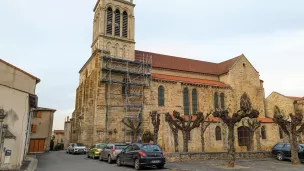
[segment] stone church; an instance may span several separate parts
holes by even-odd
[[[89,145],[96,143],[115,142],[130,142],[132,138],[128,129],[121,121],[126,117],[143,121],[142,130],[154,130],[149,115],[150,111],[155,110],[162,114],[158,142],[164,151],[174,152],[174,138],[163,113],[177,111],[184,115],[190,115],[200,112],[207,113],[221,107],[233,112],[239,109],[240,97],[245,91],[251,100],[253,107],[259,111],[260,115],[258,119],[261,123],[261,127],[255,132],[255,150],[270,150],[272,146],[284,138],[278,126],[274,124],[271,118],[274,114],[270,111],[267,115],[263,83],[257,70],[243,54],[219,63],[207,62],[143,51],[135,50],[135,40],[134,31],[135,27],[134,10],[135,5],[132,0],[98,0],[94,9],[95,13],[93,27],[92,55],[79,71],[79,85],[76,91],[76,105],[72,117],[72,142],[80,142]],[[213,118],[208,122],[212,122],[205,132],[205,144],[206,152],[218,152],[227,150],[228,136],[226,127],[218,118]],[[237,151],[247,151],[248,141],[248,131],[245,124],[238,124],[235,129]],[[201,151],[200,129],[198,128],[191,132],[188,151],[197,152]],[[180,131],[179,140],[180,148],[182,151],[182,135]]]

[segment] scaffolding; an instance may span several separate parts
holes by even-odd
[[[141,55],[137,54],[134,61],[128,60],[107,55],[102,56],[101,77],[101,82],[105,84],[106,108],[106,138],[107,144],[109,139],[109,122],[111,118],[112,111],[116,109],[123,109],[123,118],[130,118],[135,121],[142,121],[142,114],[144,106],[144,92],[145,88],[150,87],[152,78],[152,57],[150,54],[146,54],[142,53]],[[132,140],[132,136],[128,137],[127,136],[128,129],[124,125],[124,140],[126,143],[128,139]]]

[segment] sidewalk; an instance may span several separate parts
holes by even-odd
[[[19,169],[22,171],[35,171],[37,167],[38,161],[36,158],[36,155],[29,155],[29,157],[28,155],[23,163],[22,167]]]

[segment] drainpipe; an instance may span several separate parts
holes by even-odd
[[[1,140],[5,137],[2,137],[3,133],[3,125],[4,119],[7,115],[5,113],[3,109],[0,109],[0,130],[1,128],[0,133],[0,167],[1,169],[2,160],[2,156],[3,152],[2,151],[4,143],[1,143],[5,141],[3,141]]]

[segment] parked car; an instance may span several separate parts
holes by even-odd
[[[93,159],[98,158],[99,158],[100,155],[103,149],[106,145],[104,144],[95,144],[91,146],[87,153],[87,157],[90,158],[92,157]]]
[[[290,145],[289,143],[279,143],[275,145],[272,150],[272,154],[277,156],[276,157],[276,158],[281,161],[286,159],[290,159],[291,158],[291,154]],[[303,163],[304,161],[304,144],[299,144],[299,153],[298,151],[299,158]]]
[[[86,151],[86,146],[84,144],[80,143],[71,143],[67,149],[67,153],[72,154],[86,154],[87,150]]]
[[[100,161],[105,160],[107,160],[109,164],[116,160],[117,155],[125,148],[128,146],[125,144],[117,144],[113,143],[115,144],[107,144],[103,149],[99,158]]]
[[[149,166],[155,166],[159,169],[163,169],[166,162],[165,153],[161,151],[161,149],[156,145],[135,143],[135,144],[130,145],[123,150],[117,157],[116,164],[117,162],[117,166],[127,165],[134,166],[136,170],[140,170],[142,167]]]

